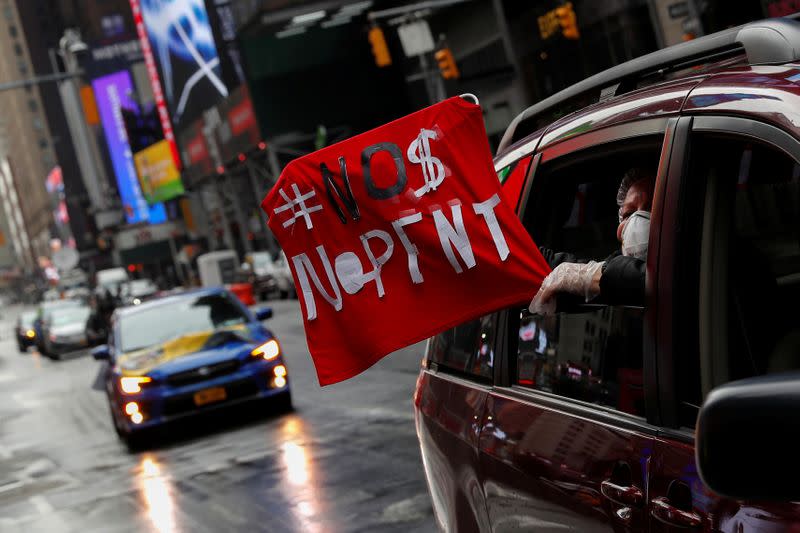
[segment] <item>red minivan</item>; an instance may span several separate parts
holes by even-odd
[[[629,305],[577,304],[561,307],[554,316],[531,315],[525,307],[506,309],[459,326],[430,340],[415,392],[416,426],[437,523],[445,531],[673,531],[689,529],[713,532],[800,531],[800,481],[800,195],[800,23],[788,18],[749,24],[655,52],[596,75],[531,107],[515,119],[504,136],[495,164],[508,198],[538,245],[598,261],[618,249],[616,196],[622,176],[631,168],[649,168],[656,177],[646,264],[646,300]]]

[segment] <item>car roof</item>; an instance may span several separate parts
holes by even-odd
[[[228,293],[227,289],[220,287],[209,287],[207,288],[199,288],[183,290],[177,293],[171,293],[162,295],[158,295],[138,305],[134,306],[120,308],[115,311],[115,315],[119,318],[145,311],[152,310],[155,308],[189,298],[194,298],[203,296],[220,295]]]
[[[690,81],[683,88],[684,98],[698,83],[730,68],[731,63],[754,65],[782,65],[800,60],[800,22],[786,18],[754,22],[659,50],[603,71],[538,102],[518,115],[507,128],[498,148],[498,157],[513,151],[521,144],[541,133],[540,129],[566,110],[578,109],[577,113],[590,107],[613,105],[622,96],[646,97],[663,89],[665,85],[683,80]],[[637,88],[642,83],[655,79],[663,79],[666,74],[686,73],[673,80],[652,85],[643,90]],[[692,68],[703,65],[706,69],[700,73]]]

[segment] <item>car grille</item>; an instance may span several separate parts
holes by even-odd
[[[181,414],[192,411],[201,411],[207,408],[224,404],[234,400],[242,399],[257,394],[258,390],[256,383],[252,380],[248,379],[226,384],[226,400],[197,407],[194,402],[194,394],[187,394],[169,398],[165,400],[163,408],[163,416],[172,416]]]
[[[166,383],[171,386],[182,386],[196,383],[234,372],[239,368],[241,362],[233,360],[200,367],[171,375],[166,378]]]

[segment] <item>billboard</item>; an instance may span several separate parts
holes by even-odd
[[[152,204],[171,199],[184,193],[184,189],[179,172],[173,159],[170,145],[166,140],[162,140],[133,155],[143,194],[148,204]]]
[[[141,16],[149,45],[156,62],[165,100],[175,130],[199,117],[202,111],[212,106],[229,93],[222,79],[220,62],[204,0],[130,0],[135,21]]]
[[[127,111],[137,112],[138,107],[134,98],[134,91],[131,77],[128,71],[125,70],[93,80],[92,84],[99,114],[126,219],[128,223],[146,222],[159,223],[166,220],[166,214],[163,204],[148,206],[140,187],[123,115]]]
[[[248,90],[245,84],[230,93],[230,97],[218,105],[222,122],[217,131],[218,141],[222,160],[226,162],[235,158],[239,153],[248,151],[260,142],[262,138]]]
[[[204,132],[204,121],[202,116],[185,127],[179,132],[178,138],[182,150],[183,174],[183,181],[186,186],[191,188],[214,171],[214,166]]]

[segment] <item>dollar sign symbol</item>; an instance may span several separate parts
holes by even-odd
[[[422,128],[417,138],[409,144],[407,155],[409,162],[421,165],[425,185],[415,191],[415,196],[420,197],[430,191],[435,190],[443,181],[445,176],[444,167],[440,159],[432,156],[430,149],[430,139],[435,140],[438,138],[435,131]]]

